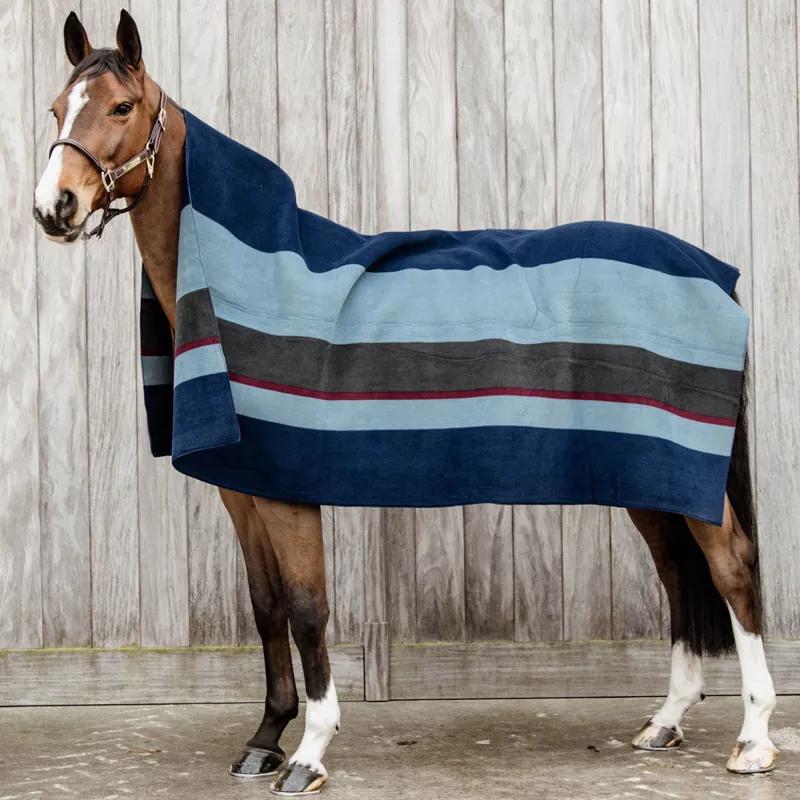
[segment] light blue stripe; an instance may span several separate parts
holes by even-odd
[[[143,382],[145,386],[151,386],[169,384],[172,382],[172,362],[173,360],[171,356],[142,356],[142,368]]]
[[[179,354],[175,360],[174,377],[174,385],[176,386],[186,381],[199,377],[217,373],[227,373],[227,369],[220,344],[214,344],[192,349]]]
[[[620,403],[507,396],[434,400],[387,400],[329,401],[291,395],[233,382],[231,386],[237,414],[289,426],[318,430],[347,431],[434,429],[515,426],[555,429],[592,430],[654,436],[698,451],[726,456],[730,454],[734,432],[732,428],[689,420],[654,407]]]
[[[522,344],[558,341],[636,346],[687,363],[742,370],[749,321],[745,312],[717,286],[706,279],[677,277],[625,263],[600,259],[574,259],[528,269],[515,264],[499,271],[482,265],[471,270],[405,270],[383,273],[366,273],[361,265],[348,265],[323,273],[311,273],[300,256],[294,252],[263,253],[244,244],[217,223],[186,207],[182,212],[179,296],[205,286],[207,276],[217,316],[272,335],[309,336],[336,343],[420,341],[435,342],[499,338]],[[194,235],[195,226],[203,249],[201,264]]]

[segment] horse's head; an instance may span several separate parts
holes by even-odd
[[[101,168],[108,170],[123,164],[144,149],[153,128],[153,115],[158,113],[157,98],[155,111],[150,107],[153,101],[143,61],[140,37],[134,19],[123,9],[116,35],[117,49],[94,49],[90,44],[83,26],[73,11],[66,20],[64,34],[67,55],[74,68],[65,88],[52,104],[52,110],[58,124],[58,140],[70,139],[73,144],[54,144],[46,169],[35,189],[33,215],[51,241],[73,243],[81,234],[91,213],[105,205],[108,199],[134,196],[142,188],[144,168],[134,169],[114,181],[103,175]]]

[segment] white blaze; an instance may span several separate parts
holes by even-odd
[[[290,759],[290,764],[299,764],[307,767],[321,775],[328,775],[322,761],[325,751],[334,734],[338,731],[340,722],[340,710],[332,676],[325,695],[321,700],[316,701],[312,700],[307,700],[304,736],[298,749]]]
[[[64,145],[55,148],[50,156],[47,166],[35,190],[35,204],[41,214],[52,217],[55,213],[55,207],[61,193],[59,187]],[[83,79],[74,86],[68,97],[66,116],[59,137],[67,139],[80,112],[89,100],[86,90],[87,79]]]

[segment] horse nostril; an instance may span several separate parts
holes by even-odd
[[[74,193],[70,190],[66,190],[61,192],[60,196],[55,205],[56,216],[65,221],[69,220],[77,209],[77,199]]]

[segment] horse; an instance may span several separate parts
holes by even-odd
[[[184,111],[166,96],[144,67],[140,37],[134,19],[123,9],[116,33],[116,48],[93,48],[75,12],[67,17],[64,28],[65,51],[74,69],[52,107],[59,131],[45,170],[35,190],[33,215],[49,240],[70,244],[84,235],[90,215],[101,210],[102,221],[89,235],[101,236],[104,225],[117,214],[130,213],[134,234],[154,296],[169,324],[173,347],[176,326],[179,226],[187,128]],[[648,546],[669,600],[672,632],[671,675],[666,702],[633,738],[635,748],[652,751],[670,750],[683,742],[682,717],[703,697],[702,657],[736,649],[741,664],[744,723],[726,767],[734,773],[752,774],[773,770],[778,752],[769,737],[769,720],[777,699],[764,654],[756,522],[748,456],[746,394],[744,385],[736,419],[721,525],[662,510],[628,508],[629,515]],[[262,722],[230,770],[238,778],[275,777],[270,790],[283,797],[317,793],[328,777],[322,758],[340,723],[340,712],[325,641],[327,609],[321,515],[319,506],[219,488],[220,496],[231,518],[244,555],[256,625],[262,640],[267,689]],[[279,743],[282,732],[300,711],[289,646],[289,628],[301,656],[307,699],[304,736],[298,749],[288,760]],[[111,200],[124,200],[124,207],[111,207]]]

